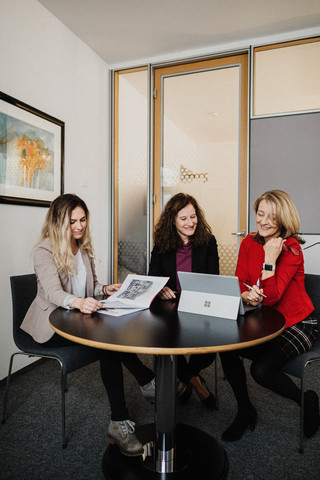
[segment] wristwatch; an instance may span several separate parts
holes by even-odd
[[[274,271],[276,269],[276,265],[269,264],[263,263],[263,270],[270,271]]]

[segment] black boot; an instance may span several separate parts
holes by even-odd
[[[228,429],[222,434],[222,439],[225,441],[235,441],[239,440],[247,429],[249,426],[251,431],[254,430],[257,418],[257,413],[254,407],[251,405],[247,410],[243,410],[237,413],[237,415],[235,419]]]

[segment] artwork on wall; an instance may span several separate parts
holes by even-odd
[[[64,144],[64,122],[59,120],[5,94],[0,91],[0,203],[13,203],[23,205],[46,206],[63,192]]]

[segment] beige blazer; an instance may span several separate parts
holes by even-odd
[[[56,308],[64,305],[64,301],[71,293],[71,278],[65,273],[58,274],[54,260],[50,240],[46,238],[42,243],[37,246],[34,253],[34,267],[37,278],[37,293],[36,297],[29,308],[21,325],[22,329],[29,334],[39,343],[43,343],[49,340],[53,336],[54,332],[49,323],[49,317],[52,311]],[[81,251],[83,260],[87,273],[86,296],[93,296],[95,288],[98,284],[96,276],[94,262],[92,258],[88,255],[86,251]]]

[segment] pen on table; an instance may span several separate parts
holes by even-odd
[[[249,290],[253,290],[253,287],[243,282],[242,281],[243,285],[245,285]],[[259,293],[259,295],[264,296],[262,297],[267,298],[267,296],[262,293]]]

